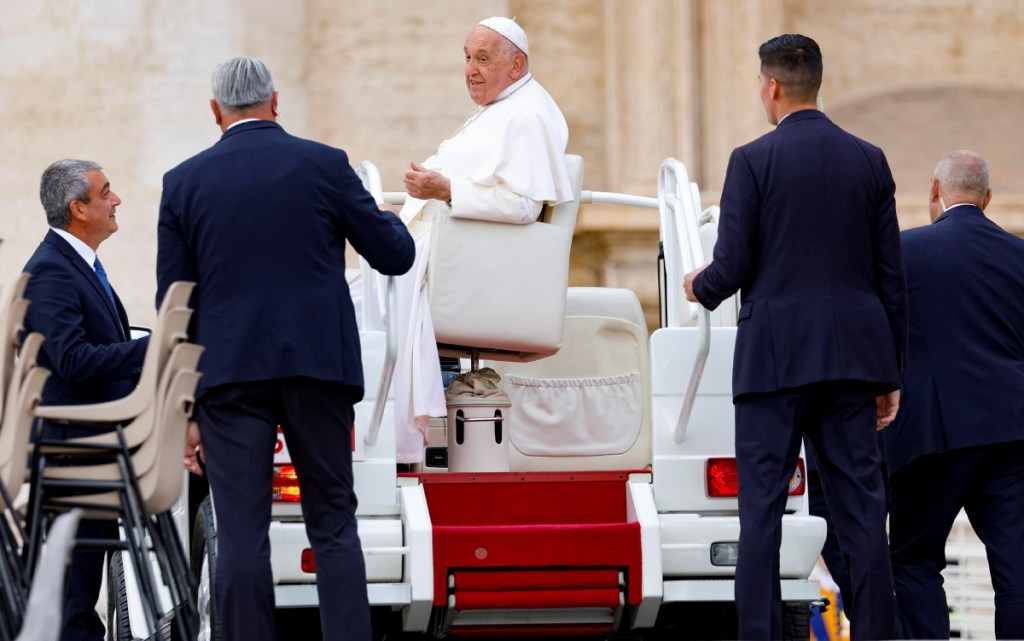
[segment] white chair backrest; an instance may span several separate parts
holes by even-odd
[[[484,358],[496,360],[529,361],[556,353],[562,341],[570,248],[578,210],[583,178],[583,161],[579,156],[567,155],[566,159],[574,195],[573,201],[552,207],[535,222],[526,225],[453,218],[445,211],[434,217],[430,255],[427,273],[432,322],[442,355],[468,356],[475,347]]]

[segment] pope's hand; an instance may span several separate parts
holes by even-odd
[[[404,174],[404,184],[407,193],[416,198],[425,199],[434,199],[447,202],[451,201],[450,181],[440,173],[426,169],[415,163],[410,163],[410,169]]]

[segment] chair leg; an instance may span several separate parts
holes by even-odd
[[[156,550],[158,556],[166,553],[167,567],[170,574],[170,581],[173,582],[175,596],[174,600],[177,611],[176,621],[181,623],[180,633],[191,639],[197,634],[199,620],[198,609],[193,596],[196,582],[193,576],[171,516],[167,511],[155,516],[163,551]]]

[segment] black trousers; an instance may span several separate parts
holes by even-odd
[[[217,603],[225,641],[271,641],[274,637],[274,602],[268,530],[271,514],[273,459],[277,426],[281,427],[298,476],[306,530],[317,562],[317,584],[324,641],[370,640],[370,619],[364,563],[355,514],[357,502],[353,487],[351,435],[357,388],[302,377],[217,386],[202,396],[198,406],[198,418],[218,528]]]
[[[782,639],[782,616],[780,574],[781,521],[787,500],[788,484],[796,465],[802,436],[806,436],[815,453],[824,492],[843,552],[848,556],[853,605],[859,616],[851,628],[852,639],[895,639],[896,611],[886,529],[886,502],[875,432],[875,393],[870,385],[853,382],[824,382],[772,393],[743,395],[735,401],[740,526],[739,555],[736,576],[736,604],[739,613],[739,639]]]
[[[957,514],[964,508],[975,531],[985,546],[995,595],[995,636],[1000,639],[1024,639],[1024,440],[962,449],[922,457],[901,468],[891,477],[890,532],[894,576],[904,635],[912,639],[949,639],[949,615],[941,571],[946,565],[945,545]]]

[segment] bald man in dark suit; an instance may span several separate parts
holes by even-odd
[[[945,545],[957,514],[963,509],[986,549],[995,595],[995,635],[1001,639],[1024,639],[1024,240],[1003,230],[983,213],[992,198],[987,163],[972,151],[956,151],[944,157],[935,168],[929,193],[932,224],[902,232],[910,300],[910,334],[906,384],[899,416],[885,434],[891,493],[890,532],[896,591],[906,639],[949,638],[949,612],[940,572],[946,566]]]

